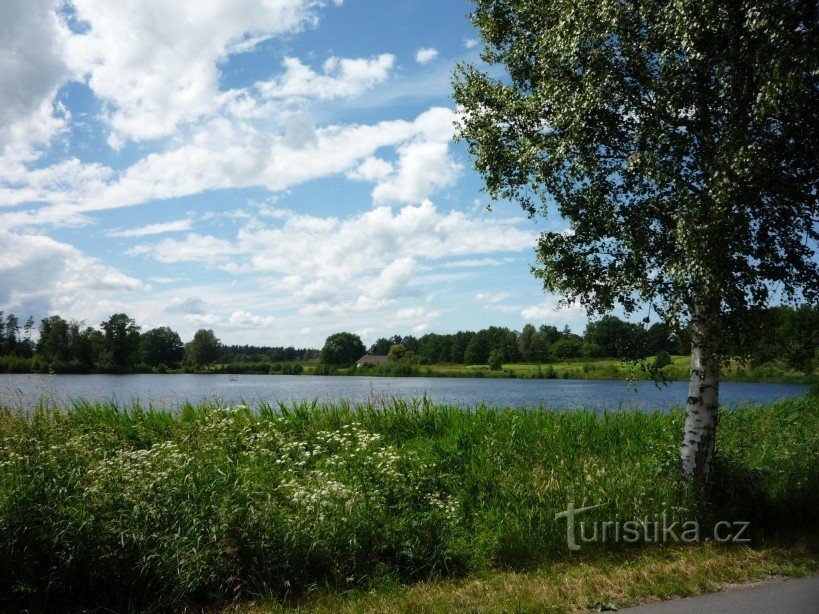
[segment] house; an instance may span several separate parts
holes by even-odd
[[[361,367],[367,365],[375,365],[384,364],[388,362],[388,357],[385,355],[375,355],[367,354],[362,357],[356,362],[356,366],[360,368]]]

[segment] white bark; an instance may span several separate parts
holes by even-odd
[[[682,469],[685,476],[702,484],[708,483],[714,456],[714,447],[717,423],[719,380],[719,369],[713,357],[704,352],[701,344],[695,340],[692,350],[688,400],[683,442],[680,453]],[[700,335],[695,334],[695,339]]]

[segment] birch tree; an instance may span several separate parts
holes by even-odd
[[[706,484],[713,462],[720,374],[729,347],[753,331],[754,314],[771,301],[816,302],[819,290],[816,250],[818,235],[819,124],[817,8],[816,1],[776,0],[477,0],[472,18],[483,39],[482,63],[460,64],[454,75],[454,96],[462,111],[457,137],[465,140],[490,197],[518,202],[530,215],[558,214],[568,225],[560,232],[542,232],[537,245],[538,265],[533,269],[547,291],[560,293],[566,303],[578,301],[591,313],[606,313],[619,304],[627,313],[650,311],[675,330],[689,330],[692,337],[690,384],[681,459],[684,474]]]

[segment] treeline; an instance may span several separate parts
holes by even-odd
[[[654,356],[666,361],[671,353],[684,355],[690,353],[690,338],[686,335],[674,335],[665,324],[655,323],[648,327],[609,316],[589,323],[581,336],[565,327],[525,325],[521,331],[494,326],[475,332],[465,331],[449,334],[428,333],[420,337],[398,335],[380,338],[367,349],[356,334],[340,333],[330,336],[322,349],[222,344],[211,329],[199,329],[187,344],[170,327],[159,327],[143,331],[126,313],[113,314],[97,327],[56,315],[43,318],[37,327],[30,316],[23,324],[16,315],[0,312],[0,372],[122,373],[127,372],[162,372],[166,370],[192,371],[207,368],[252,373],[290,373],[300,369],[298,363],[320,358],[323,364],[350,366],[364,353],[388,355],[395,346],[400,346],[403,364],[451,364],[496,365],[521,362],[544,363],[560,360],[605,358],[644,359]],[[806,305],[798,308],[777,307],[767,310],[762,318],[753,347],[736,351],[755,365],[778,361],[793,370],[809,373],[819,366],[819,307]]]
[[[642,359],[659,356],[663,360],[670,354],[686,355],[690,353],[690,335],[674,334],[665,324],[657,323],[648,326],[624,321],[615,316],[606,316],[589,323],[582,335],[575,334],[567,327],[525,325],[521,331],[492,326],[476,332],[463,331],[451,334],[430,333],[419,337],[398,335],[379,339],[367,350],[372,354],[387,355],[393,346],[400,345],[421,364],[453,364],[534,363],[570,359],[616,358],[621,359]],[[778,360],[791,369],[809,373],[819,366],[819,306],[804,305],[798,308],[784,307],[769,308],[760,318],[759,332],[752,347],[735,348],[734,355],[746,358],[754,366]]]
[[[241,365],[248,364],[290,362],[310,359],[318,355],[318,350],[298,349],[291,347],[262,347],[231,345],[223,345],[212,330],[200,328],[189,342],[184,343],[177,332],[165,326],[144,331],[125,313],[113,314],[98,327],[88,326],[83,321],[67,320],[56,314],[40,320],[37,341],[33,341],[34,321],[30,316],[22,326],[14,314],[6,315],[0,310],[0,372],[113,373],[142,372],[163,372],[170,369],[193,371],[216,363]]]

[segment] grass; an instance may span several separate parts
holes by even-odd
[[[429,368],[429,375],[449,377],[506,377],[592,380],[608,380],[643,379],[651,377],[638,365],[611,358],[594,358],[550,361],[542,364],[522,363],[507,363],[498,371],[491,371],[486,365],[433,365],[429,367],[421,367],[421,374],[427,374],[424,370]],[[755,367],[732,361],[722,373],[722,381],[789,383],[811,383],[817,380],[814,373],[803,373],[787,369],[784,365],[773,363]],[[670,381],[685,381],[689,380],[690,356],[671,356],[672,364],[663,369],[663,376]]]
[[[743,407],[722,413],[714,489],[704,499],[693,495],[676,473],[683,414],[566,412],[437,406],[424,399],[361,404],[266,406],[254,413],[245,407],[185,406],[177,415],[136,406],[78,403],[64,411],[42,406],[28,414],[0,409],[0,579],[0,609],[73,607],[162,608],[251,602],[260,608],[299,605],[350,609],[477,607],[496,592],[495,608],[557,601],[569,609],[608,599],[627,604],[630,599],[703,590],[720,581],[745,581],[772,573],[792,575],[816,570],[812,523],[819,500],[819,399],[810,397],[759,407]],[[566,524],[554,518],[571,500],[575,505],[608,504],[583,516],[586,521],[630,521],[667,515],[670,521],[697,520],[706,534],[718,519],[751,521],[752,548],[611,543],[583,545],[580,554],[566,549]],[[692,571],[679,586],[674,584],[674,561]],[[733,576],[728,571],[735,563],[748,572]],[[579,588],[561,592],[574,577]],[[612,577],[610,585],[594,578]]]
[[[577,560],[556,562],[535,571],[502,571],[480,572],[464,578],[424,582],[409,586],[387,585],[372,591],[331,591],[318,588],[298,603],[299,609],[317,612],[535,612],[581,612],[609,610],[677,597],[686,597],[783,577],[802,577],[819,572],[819,551],[815,542],[796,539],[785,539],[776,544],[728,548],[705,544],[694,547],[672,547],[648,549],[591,560]],[[266,599],[240,607],[241,611],[260,613],[293,611],[294,605]]]

